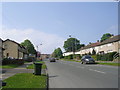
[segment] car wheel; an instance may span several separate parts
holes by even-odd
[[[80,63],[83,64],[83,62]]]
[[[85,64],[86,64],[86,62],[82,63]]]

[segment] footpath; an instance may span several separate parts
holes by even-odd
[[[2,69],[2,74],[0,75],[0,79],[3,80],[12,76],[18,73],[34,73],[34,69],[26,69],[27,66],[33,64],[33,62],[29,62],[31,63],[24,63],[24,65],[22,65],[16,68],[10,69]],[[43,70],[42,70],[41,74],[42,72],[42,74],[46,72]]]

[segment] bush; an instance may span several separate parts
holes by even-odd
[[[7,65],[12,64],[23,65],[24,64],[24,60],[22,59],[14,59],[4,58],[2,61],[2,65]]]
[[[73,55],[68,55],[70,56],[64,56],[65,59],[73,59]]]
[[[97,60],[97,55],[92,55],[91,57],[95,60]]]
[[[74,57],[74,59],[80,60],[82,56],[79,54],[75,54]]]
[[[25,59],[23,59],[27,62],[31,62],[36,60],[36,58],[34,57],[29,57]]]
[[[106,61],[113,61],[113,56],[118,52],[113,52],[105,54],[101,55],[97,55],[93,57],[96,57],[97,60]]]

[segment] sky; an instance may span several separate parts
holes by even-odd
[[[8,38],[15,41],[19,43],[23,42],[25,39],[29,39],[34,45],[36,49],[37,44],[39,47],[39,51],[42,53],[52,53],[56,48],[60,47],[63,51],[64,53],[63,44],[64,46],[64,41],[68,39],[69,35],[80,40],[80,43],[86,45],[90,42],[94,43],[95,42],[101,38],[103,34],[108,33],[110,33],[116,35],[118,34],[118,3],[116,2],[3,2],[2,5],[2,28],[1,32],[0,37],[4,40]]]

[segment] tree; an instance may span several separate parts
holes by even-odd
[[[93,48],[92,55],[96,55],[96,52]]]
[[[27,48],[28,53],[31,54],[36,54],[36,51],[33,44],[32,44],[30,40],[26,39],[27,40],[23,40],[25,41],[20,44]]]
[[[62,58],[63,57],[62,53],[63,54],[61,49],[59,48],[57,48],[57,50],[56,48],[52,54],[52,56],[58,58]]]
[[[82,44],[80,44],[80,41],[78,39],[74,38],[69,38],[65,41],[64,42],[64,46],[63,46],[66,52],[74,52],[78,50],[82,47],[86,45]]]
[[[101,42],[102,42],[107,39],[111,37],[112,35],[113,37],[113,34],[107,33],[105,35],[104,33],[102,37],[101,38]]]

